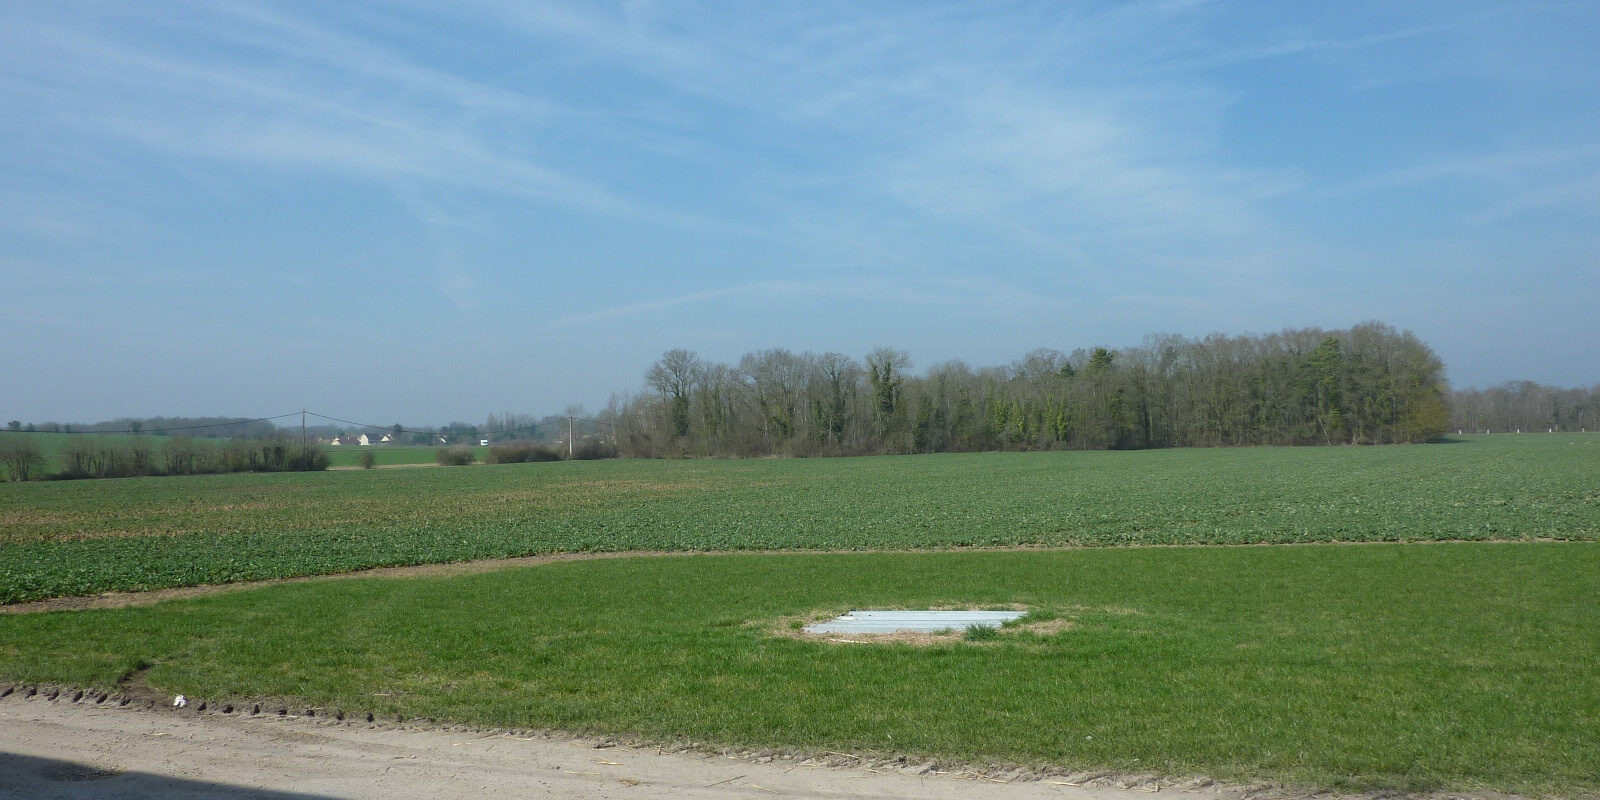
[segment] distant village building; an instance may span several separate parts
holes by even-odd
[[[364,446],[368,446],[374,444],[391,444],[396,441],[393,434],[387,433],[375,441],[370,439],[367,434],[361,434],[351,437],[345,437],[335,436],[329,441],[330,446],[339,446],[345,444]]]

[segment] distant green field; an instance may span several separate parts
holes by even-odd
[[[1600,538],[1600,433],[1467,437],[1454,443],[1420,446],[1196,449],[1117,452],[1002,453],[802,460],[612,461],[0,484],[0,602],[57,596],[328,573],[370,567],[557,552],[647,550],[887,549],[1031,545],[1226,544],[1253,543]]]
[[[555,564],[443,579],[372,579],[293,584],[119,611],[0,615],[0,678],[114,689],[118,678],[148,666],[144,679],[170,696],[304,708],[519,729],[545,728],[717,746],[794,749],[1165,775],[1284,781],[1353,790],[1514,791],[1530,797],[1594,797],[1600,777],[1600,543],[1456,544],[1421,545],[1100,549],[1040,552],[869,554],[781,554],[619,559]],[[876,606],[994,605],[1023,602],[1068,624],[1051,631],[929,646],[829,644],[786,637],[784,620]]]
[[[437,447],[430,446],[392,445],[354,446],[326,446],[322,449],[328,454],[330,467],[356,467],[361,465],[360,459],[362,452],[373,452],[376,466],[386,466],[428,464],[435,464]],[[480,462],[487,458],[489,447],[473,447],[474,456]]]

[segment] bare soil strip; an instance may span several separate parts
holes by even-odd
[[[52,611],[103,609],[151,605],[168,600],[206,596],[279,584],[365,578],[402,578],[447,576],[482,573],[517,567],[570,561],[640,556],[645,557],[686,554],[661,551],[621,551],[601,553],[561,553],[521,557],[376,568],[349,572],[256,581],[169,588],[139,592],[110,592],[97,595],[62,597],[0,606],[0,613],[22,614]]]
[[[348,572],[255,581],[170,588],[136,592],[110,592],[97,595],[60,597],[0,606],[0,614],[22,614],[56,611],[107,609],[151,605],[169,600],[206,596],[279,584],[362,578],[396,578],[435,577],[485,573],[511,568],[560,562],[615,558],[691,556],[832,554],[978,552],[1050,552],[1104,548],[1098,546],[1024,546],[894,550],[821,550],[799,549],[735,551],[629,551],[543,554],[531,556],[375,568]],[[1445,544],[1465,542],[1515,544],[1563,541],[1567,540],[1539,538],[1511,540],[1432,540],[1412,542],[1383,541],[1280,543],[1259,543],[1232,545],[1142,544],[1120,546],[1137,548],[1252,547],[1291,547],[1329,545],[1358,546],[1383,546],[1401,544]]]

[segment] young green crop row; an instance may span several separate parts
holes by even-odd
[[[577,462],[296,474],[230,475],[0,485],[0,603],[68,595],[328,573],[385,565],[416,564],[566,551],[834,549],[902,549],[1030,545],[1222,544],[1408,540],[1600,539],[1600,435],[1479,436],[1436,446],[1194,449],[1123,452],[1010,453],[799,460]]]

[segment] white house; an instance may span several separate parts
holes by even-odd
[[[333,437],[329,444],[332,446],[339,446],[343,444],[366,446],[374,444],[390,444],[395,442],[395,438],[392,434],[386,433],[379,439],[375,441],[371,440],[366,434],[361,434],[351,437],[344,437],[342,441],[340,437]]]

